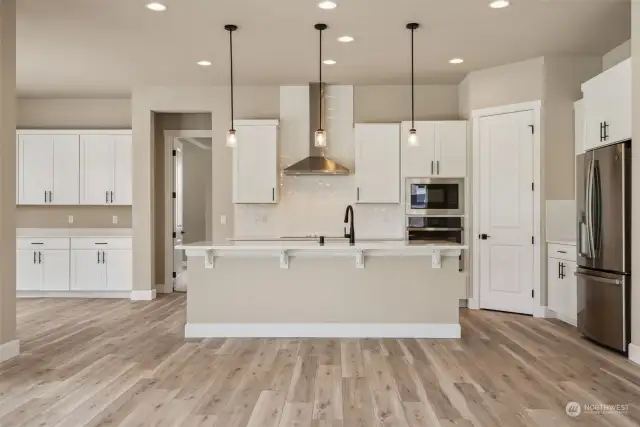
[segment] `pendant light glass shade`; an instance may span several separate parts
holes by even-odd
[[[414,147],[419,146],[419,139],[416,131],[417,130],[412,128],[409,132],[408,141],[408,145]]]
[[[314,143],[315,147],[326,147],[327,145],[326,131],[323,129],[318,129],[315,133],[315,141]]]
[[[409,132],[408,139],[408,145],[411,147],[416,147],[420,145],[419,140],[415,126],[415,86],[414,79],[415,75],[414,64],[414,34],[415,30],[419,28],[419,24],[415,23],[410,23],[405,26],[411,31],[411,118],[412,126]]]
[[[230,129],[227,134],[226,142],[226,146],[230,148],[233,148],[237,146],[237,142],[236,131],[235,129]]]

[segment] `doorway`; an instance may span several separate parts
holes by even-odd
[[[540,219],[539,200],[536,193],[536,183],[539,183],[539,137],[536,133],[539,121],[539,110],[529,105],[522,105],[474,112],[474,247],[474,295],[478,300],[478,308],[533,315],[540,300]]]

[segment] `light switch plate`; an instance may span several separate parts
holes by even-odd
[[[112,222],[113,224],[117,224],[118,222],[118,216],[113,216],[112,218]]]
[[[74,219],[73,215],[69,215],[68,218],[68,222],[69,224],[73,224],[74,223]]]
[[[220,217],[220,221],[221,225],[226,225],[227,221],[227,219],[226,215],[221,215]]]

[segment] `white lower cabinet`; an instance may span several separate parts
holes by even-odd
[[[571,256],[575,254],[575,247],[567,247],[567,250],[549,250],[549,253],[558,256],[560,252],[564,252],[568,256],[552,257],[548,257],[548,309],[554,312],[557,318],[575,326],[577,322],[577,279],[574,274],[577,267],[574,257]],[[561,248],[561,245],[552,245],[556,248]]]
[[[132,291],[132,238],[107,238],[17,238],[17,291],[54,292],[128,292]]]

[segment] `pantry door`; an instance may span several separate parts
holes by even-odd
[[[478,125],[476,154],[479,159],[476,188],[478,192],[474,205],[475,214],[479,215],[478,229],[475,238],[479,264],[479,308],[527,314],[533,314],[534,308],[534,127],[534,110],[523,111],[480,117],[474,122]]]

